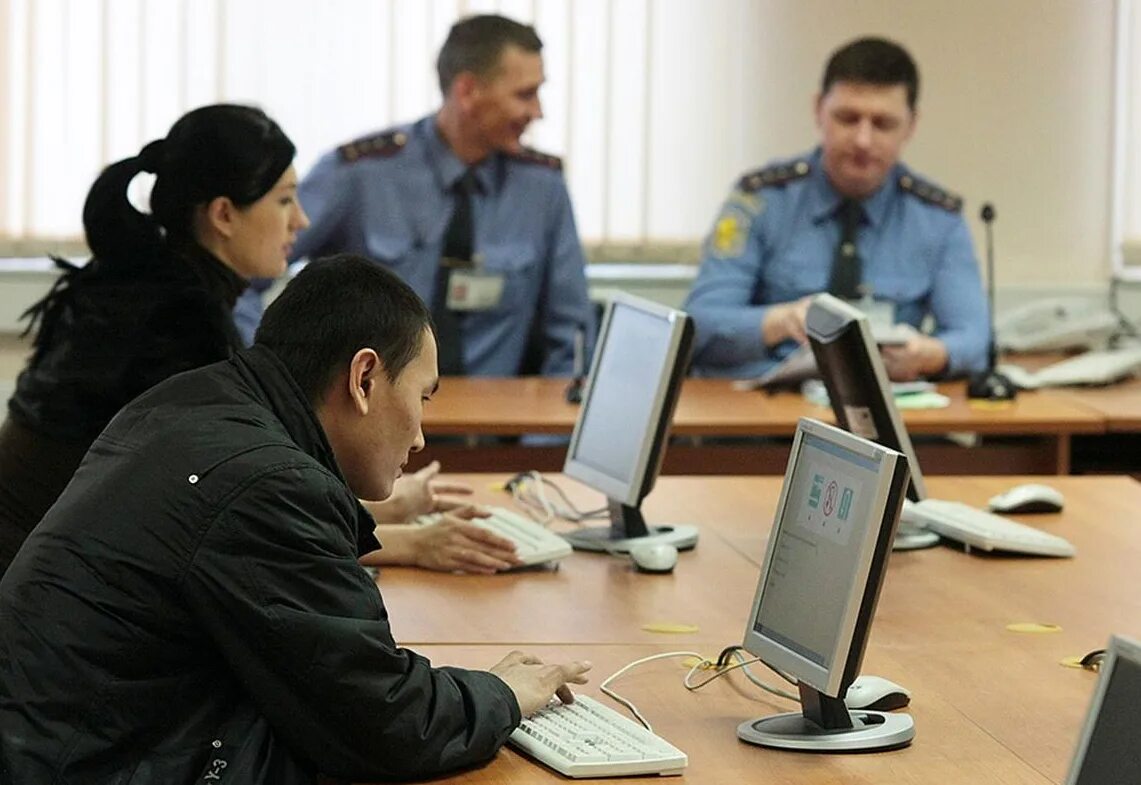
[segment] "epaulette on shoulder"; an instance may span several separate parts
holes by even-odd
[[[739,190],[747,192],[754,192],[764,187],[781,186],[803,178],[811,172],[811,164],[805,160],[797,160],[791,162],[774,165],[750,172],[742,176],[738,183]]]
[[[352,141],[339,147],[338,152],[342,160],[351,163],[364,158],[377,157],[388,158],[401,151],[407,143],[408,139],[407,132],[400,130],[393,130],[375,134]]]
[[[525,163],[539,165],[557,171],[562,171],[563,167],[562,159],[556,156],[547,154],[540,151],[525,147],[521,147],[517,152],[508,153],[509,157],[520,162]]]
[[[926,203],[939,207],[949,212],[960,212],[962,205],[962,198],[931,183],[909,174],[904,174],[899,177],[899,185],[902,190],[915,196]]]

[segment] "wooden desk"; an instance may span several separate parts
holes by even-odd
[[[680,778],[609,778],[591,782],[624,783],[696,783],[703,785],[754,783],[768,785],[948,785],[987,783],[1010,785],[1048,785],[1061,779],[1041,772],[990,735],[987,729],[964,717],[955,703],[938,692],[938,684],[922,682],[908,674],[916,697],[911,710],[916,722],[917,739],[905,750],[874,754],[819,755],[771,750],[747,745],[736,739],[736,726],[746,719],[795,710],[795,705],[762,692],[736,673],[694,692],[686,691],[681,683],[686,671],[679,658],[648,663],[633,670],[613,685],[620,694],[635,702],[659,734],[687,753],[690,763]],[[431,781],[472,785],[573,783],[506,745],[486,767]],[[527,649],[552,662],[564,658],[590,658],[595,682],[628,663],[651,654],[674,650],[668,646],[611,646],[539,647]],[[436,645],[420,650],[435,662],[487,668],[503,654],[501,647]],[[889,653],[876,652],[868,656],[867,665],[877,673],[903,672]],[[1049,770],[1064,770],[1068,747],[1050,753]],[[580,690],[615,706],[590,684]]]
[[[676,660],[642,666],[618,682],[618,690],[638,703],[661,734],[688,752],[692,761],[683,780],[704,783],[755,781],[779,783],[1058,783],[1064,775],[1095,680],[1092,673],[1060,667],[1060,659],[1101,647],[1113,632],[1141,638],[1141,595],[1136,590],[1136,568],[1141,562],[1141,485],[1126,478],[1058,477],[1050,480],[1068,499],[1064,513],[1023,518],[1069,538],[1079,549],[1076,559],[1062,560],[967,554],[948,546],[893,555],[863,668],[910,687],[918,738],[906,751],[866,756],[811,756],[757,749],[735,741],[735,725],[746,718],[789,709],[735,676],[691,694],[679,685],[685,671]],[[574,553],[556,575],[451,576],[447,598],[437,577],[408,570],[385,570],[380,579],[398,639],[431,642],[417,648],[439,662],[487,668],[518,642],[546,658],[587,658],[596,662],[594,684],[626,663],[652,652],[695,648],[706,655],[740,641],[781,482],[775,477],[663,477],[644,506],[651,522],[688,521],[700,524],[703,539],[670,576],[636,575],[622,558]],[[565,781],[507,749],[485,768],[446,781],[527,783]],[[933,478],[930,493],[978,504],[1023,478]],[[659,620],[663,604],[675,610],[673,621],[688,621],[695,612],[700,631],[686,636],[647,634],[641,623]],[[1008,632],[1007,624],[1028,621],[1060,625],[1052,635]],[[570,480],[559,480],[576,503],[594,506],[599,498]],[[489,477],[470,477],[485,502],[502,502],[487,490]]]
[[[1111,433],[1141,433],[1141,379],[1134,379],[1105,387],[1077,388],[1066,388],[1057,390],[1053,393],[1070,401],[1091,409],[1104,418],[1106,423],[1106,430]]]
[[[977,409],[965,399],[965,382],[950,382],[938,387],[953,400],[947,409],[904,412],[904,420],[912,436],[940,435],[952,432],[973,432],[983,435],[983,445],[968,450],[941,440],[917,440],[917,449],[926,473],[1069,473],[1071,436],[1105,432],[1104,415],[1067,397],[1048,392],[1024,394],[1006,408]],[[668,474],[783,474],[788,446],[782,439],[790,437],[802,415],[833,422],[830,409],[810,405],[796,392],[769,394],[733,390],[727,380],[686,379],[675,415],[672,432],[676,438],[667,455],[663,471]],[[525,378],[446,378],[425,412],[424,429],[429,436],[504,436],[528,433],[569,435],[580,410],[563,399],[567,380],[529,377]],[[462,445],[433,443],[413,463],[417,466],[439,457],[449,470],[556,471],[562,467],[566,447],[521,447],[517,445],[482,444],[474,451]],[[735,437],[774,437],[776,443],[710,444],[699,441]]]

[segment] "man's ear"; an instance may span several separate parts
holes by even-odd
[[[824,99],[824,93],[816,93],[813,102],[813,114],[815,125],[818,130],[822,129],[823,124],[822,107]]]
[[[348,393],[358,413],[362,415],[368,414],[370,405],[377,405],[376,400],[377,386],[388,382],[383,362],[374,349],[362,348],[356,352],[350,362],[347,380]]]
[[[481,87],[480,78],[471,71],[463,71],[454,77],[450,91],[460,108],[466,111],[470,109]]]
[[[918,108],[910,110],[909,126],[904,139],[905,142],[910,141],[915,132],[919,119],[919,113]]]
[[[212,229],[222,236],[228,238],[233,236],[237,208],[229,197],[219,196],[210,201],[205,208],[205,219]]]

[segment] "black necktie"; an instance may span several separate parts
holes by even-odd
[[[473,256],[474,230],[472,204],[472,192],[477,186],[474,173],[470,169],[453,185],[454,208],[451,220],[445,233],[441,261],[436,276],[432,315],[435,324],[439,349],[438,366],[441,375],[461,375],[465,374],[463,354],[461,315],[447,307],[447,300],[449,277],[454,268],[470,265]]]
[[[830,294],[845,299],[857,299],[861,296],[862,268],[856,245],[857,233],[863,214],[863,210],[858,200],[846,199],[841,204],[836,215],[841,227],[841,233],[834,260],[828,288]]]

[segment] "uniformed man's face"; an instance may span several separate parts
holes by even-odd
[[[543,62],[540,54],[527,51],[515,45],[508,45],[501,52],[498,67],[486,78],[478,78],[473,89],[469,108],[472,132],[480,138],[473,140],[489,150],[517,152],[521,145],[520,138],[532,121],[542,117],[539,90],[544,81]]]
[[[834,187],[844,196],[864,199],[880,188],[891,169],[897,162],[915,127],[916,115],[908,106],[906,87],[902,85],[883,86],[856,82],[836,82],[816,101],[816,122],[821,134],[824,169]]]

